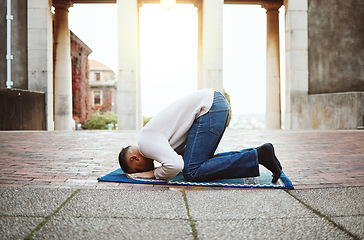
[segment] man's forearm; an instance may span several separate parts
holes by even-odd
[[[128,175],[128,176],[134,179],[139,178],[155,178],[154,174],[154,170],[150,170],[152,171],[142,172],[135,173],[129,174]]]

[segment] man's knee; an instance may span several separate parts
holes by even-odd
[[[194,182],[198,181],[198,180],[195,173],[189,172],[190,173],[184,172],[183,171],[183,175],[185,180],[190,182]]]

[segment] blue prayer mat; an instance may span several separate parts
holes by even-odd
[[[226,187],[249,188],[269,188],[288,189],[292,189],[294,188],[291,182],[288,178],[283,172],[279,180],[275,184],[271,182],[272,177],[270,172],[260,172],[260,176],[251,178],[243,178],[227,179],[217,180],[206,182],[192,182],[186,181],[183,177],[182,173],[178,174],[177,176],[170,180],[144,179],[141,178],[137,179],[132,179],[119,168],[116,170],[102,177],[97,178],[100,181],[112,182],[129,183],[149,184],[164,185],[170,185],[193,186],[201,186]]]

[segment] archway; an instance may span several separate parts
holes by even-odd
[[[198,9],[199,26],[198,51],[199,62],[198,67],[198,88],[213,88],[223,92],[222,73],[223,69],[222,62],[222,41],[222,10],[224,3],[233,4],[258,4],[267,9],[267,84],[266,96],[267,96],[266,118],[269,118],[269,124],[266,128],[281,129],[280,84],[279,49],[279,27],[278,10],[283,4],[283,0],[261,1],[244,1],[246,0],[226,1],[222,0],[216,1],[181,0],[176,3],[193,3]],[[118,85],[118,125],[120,129],[140,129],[142,126],[142,120],[140,94],[140,64],[139,59],[140,55],[139,42],[139,7],[146,3],[160,3],[156,0],[126,0],[118,2],[119,30],[119,70],[118,74],[119,78]]]
[[[118,3],[118,14],[119,18],[118,22],[119,40],[118,103],[118,125],[120,129],[136,130],[142,128],[142,120],[140,94],[140,55],[139,14],[139,9],[143,4],[150,3],[158,3],[161,1],[155,0],[123,0]],[[190,3],[195,5],[198,9],[198,35],[198,88],[212,88],[223,92],[222,79],[222,8],[224,1],[179,0],[177,3]]]

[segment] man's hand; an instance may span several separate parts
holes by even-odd
[[[128,175],[128,176],[134,179],[139,178],[155,178],[154,174],[154,170],[150,170],[152,171],[142,172],[135,173],[129,174]]]

